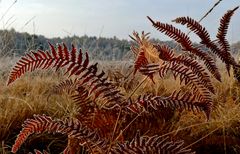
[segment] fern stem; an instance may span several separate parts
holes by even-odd
[[[198,21],[200,22],[210,14],[217,5],[219,5],[222,0],[218,0],[220,1],[217,1],[209,11]]]
[[[115,143],[113,141],[114,137],[117,127],[120,117],[120,116],[122,112],[122,107],[121,107],[116,121],[112,135],[109,147],[107,153],[109,153],[111,149],[112,143]]]
[[[94,154],[92,147],[91,147],[85,137],[83,137],[83,139],[86,143],[87,146],[90,150],[92,154]]]
[[[226,143],[226,134],[225,125],[223,125],[223,133],[224,147],[224,154],[227,154]]]
[[[148,77],[147,75],[138,85],[131,93],[128,97],[128,99],[132,97],[133,95],[141,86],[146,80]]]
[[[114,142],[118,140],[118,138],[122,135],[124,131],[126,131],[133,122],[144,112],[144,110],[142,111],[130,122],[129,123],[126,127],[122,130],[114,141]]]
[[[190,128],[203,125],[206,124],[219,123],[222,121],[217,121],[211,122],[207,121],[207,122],[200,123],[188,126],[184,127],[180,129],[174,130],[165,134],[161,135],[160,137],[168,136],[169,135],[177,132],[180,131]]]

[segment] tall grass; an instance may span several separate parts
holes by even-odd
[[[223,83],[215,82],[216,92],[217,92],[214,98],[214,109],[210,121],[206,121],[204,115],[185,111],[174,111],[178,112],[177,116],[170,117],[170,122],[163,123],[165,131],[161,131],[162,135],[168,135],[177,136],[183,139],[198,152],[204,153],[208,150],[208,146],[212,147],[210,153],[219,152],[240,152],[239,143],[240,105],[239,96],[240,84],[236,82],[232,76],[229,77],[224,71],[223,74]],[[18,80],[15,84],[9,87],[6,86],[6,75],[3,75],[0,81],[0,140],[2,143],[1,153],[9,152],[16,136],[20,131],[22,122],[28,118],[32,118],[33,114],[44,114],[59,118],[74,116],[77,111],[75,106],[68,95],[56,95],[51,91],[51,87],[63,79],[60,72],[55,73],[51,71],[46,72],[37,72],[31,75],[27,75],[23,78]],[[178,81],[177,81],[169,77],[165,80],[155,79],[159,81],[154,86],[151,80],[146,80],[140,88],[135,93],[136,96],[144,93],[153,93],[159,95],[168,95],[174,90],[180,88]],[[38,143],[47,144],[48,150],[53,153],[61,151],[66,140],[64,141],[64,136],[54,136],[43,134],[44,135],[31,137],[26,143],[25,149],[20,152],[26,152],[32,150],[33,147],[39,147]],[[122,66],[118,64],[118,68],[108,70],[113,74],[115,73],[115,78],[112,78],[112,82],[117,82],[122,89],[127,89],[126,87],[130,87],[134,88],[133,83],[138,84],[139,79],[144,78],[140,75],[137,75],[134,80],[132,74],[125,80],[117,80],[122,77],[121,74],[126,76],[126,72],[131,72],[131,68]],[[106,69],[112,66],[104,64]],[[149,132],[154,131],[150,128]],[[9,68],[5,70],[8,72]]]

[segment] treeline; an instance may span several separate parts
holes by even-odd
[[[48,42],[54,44],[64,42],[70,48],[72,43],[79,48],[83,48],[83,51],[88,51],[92,59],[101,60],[126,60],[131,59],[132,55],[130,51],[130,47],[133,42],[126,40],[121,40],[116,37],[111,38],[107,38],[99,37],[101,38],[86,36],[75,36],[60,38],[61,37],[53,38],[47,38],[41,35],[31,35],[28,33],[21,33],[17,32],[13,29],[9,30],[0,30],[0,56],[19,56],[23,55],[27,51],[40,49],[45,50],[49,49]],[[233,45],[233,51],[236,55],[240,49],[240,42]],[[164,43],[168,44],[169,46],[174,48],[176,45],[176,43],[172,41],[165,41]],[[162,43],[157,39],[152,39],[153,42],[157,42]]]
[[[92,58],[96,59],[105,60],[122,60],[127,53],[129,52],[130,48],[130,42],[126,40],[120,40],[115,37],[113,38],[101,38],[85,36],[80,37],[76,36],[61,38],[60,37],[54,38],[47,38],[41,35],[31,35],[27,33],[19,33],[12,29],[13,30],[7,31],[9,30],[0,30],[0,51],[1,55],[14,56],[19,56],[23,55],[26,51],[39,49],[44,50],[45,50],[49,49],[48,42],[49,42],[53,44],[64,42],[70,48],[72,43],[73,44],[79,48],[83,48],[83,51],[88,51],[88,52]]]

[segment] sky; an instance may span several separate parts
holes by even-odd
[[[121,39],[128,39],[134,30],[138,32],[144,31],[151,33],[151,37],[157,38],[163,40],[171,40],[152,27],[151,23],[147,20],[146,16],[149,16],[155,20],[172,24],[185,32],[189,31],[183,26],[172,23],[171,20],[181,16],[190,16],[198,21],[218,0],[0,0],[0,29],[9,29],[13,28],[17,31],[43,35],[49,38],[54,37],[61,37],[77,35],[81,36],[85,35],[101,37],[111,37],[115,36]],[[214,40],[221,16],[228,10],[240,5],[240,0],[222,0],[220,4],[213,10],[210,15],[201,22],[207,29]],[[230,25],[228,34],[228,38],[231,43],[238,41],[240,41],[240,9],[235,12]],[[200,40],[193,34],[189,36],[196,42]]]

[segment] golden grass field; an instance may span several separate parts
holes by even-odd
[[[239,99],[240,85],[232,76],[229,77],[225,71],[221,71],[223,78],[223,82],[213,81],[216,88],[216,95],[214,95],[214,108],[209,121],[207,121],[205,115],[201,113],[196,114],[190,111],[175,111],[165,114],[165,120],[161,117],[155,117],[161,121],[159,124],[159,130],[148,128],[148,134],[155,134],[177,136],[178,139],[183,139],[188,146],[199,153],[240,153],[240,101]],[[10,86],[6,86],[7,77],[11,67],[2,69],[2,73],[0,83],[0,153],[10,153],[13,143],[21,129],[21,125],[25,119],[33,117],[33,114],[44,114],[59,118],[72,117],[76,114],[76,106],[68,95],[58,95],[50,90],[58,82],[63,80],[62,72],[46,71],[40,71],[26,75]],[[122,78],[132,71],[132,67],[117,64],[113,65],[113,63],[109,66],[105,63],[103,67],[109,74],[109,78],[114,83],[121,88],[123,92],[127,94],[131,93],[143,78],[139,73],[133,78],[132,73],[126,80]],[[35,148],[47,148],[46,150],[54,153],[62,151],[67,143],[67,136],[57,135],[50,135],[45,133],[41,135],[34,135],[30,136],[22,147],[21,152],[24,153]],[[136,96],[145,93],[151,93],[158,95],[166,96],[170,94],[175,90],[181,88],[178,80],[169,77],[163,80],[156,78],[156,82],[154,85],[150,80],[146,80],[137,90],[134,94]]]

